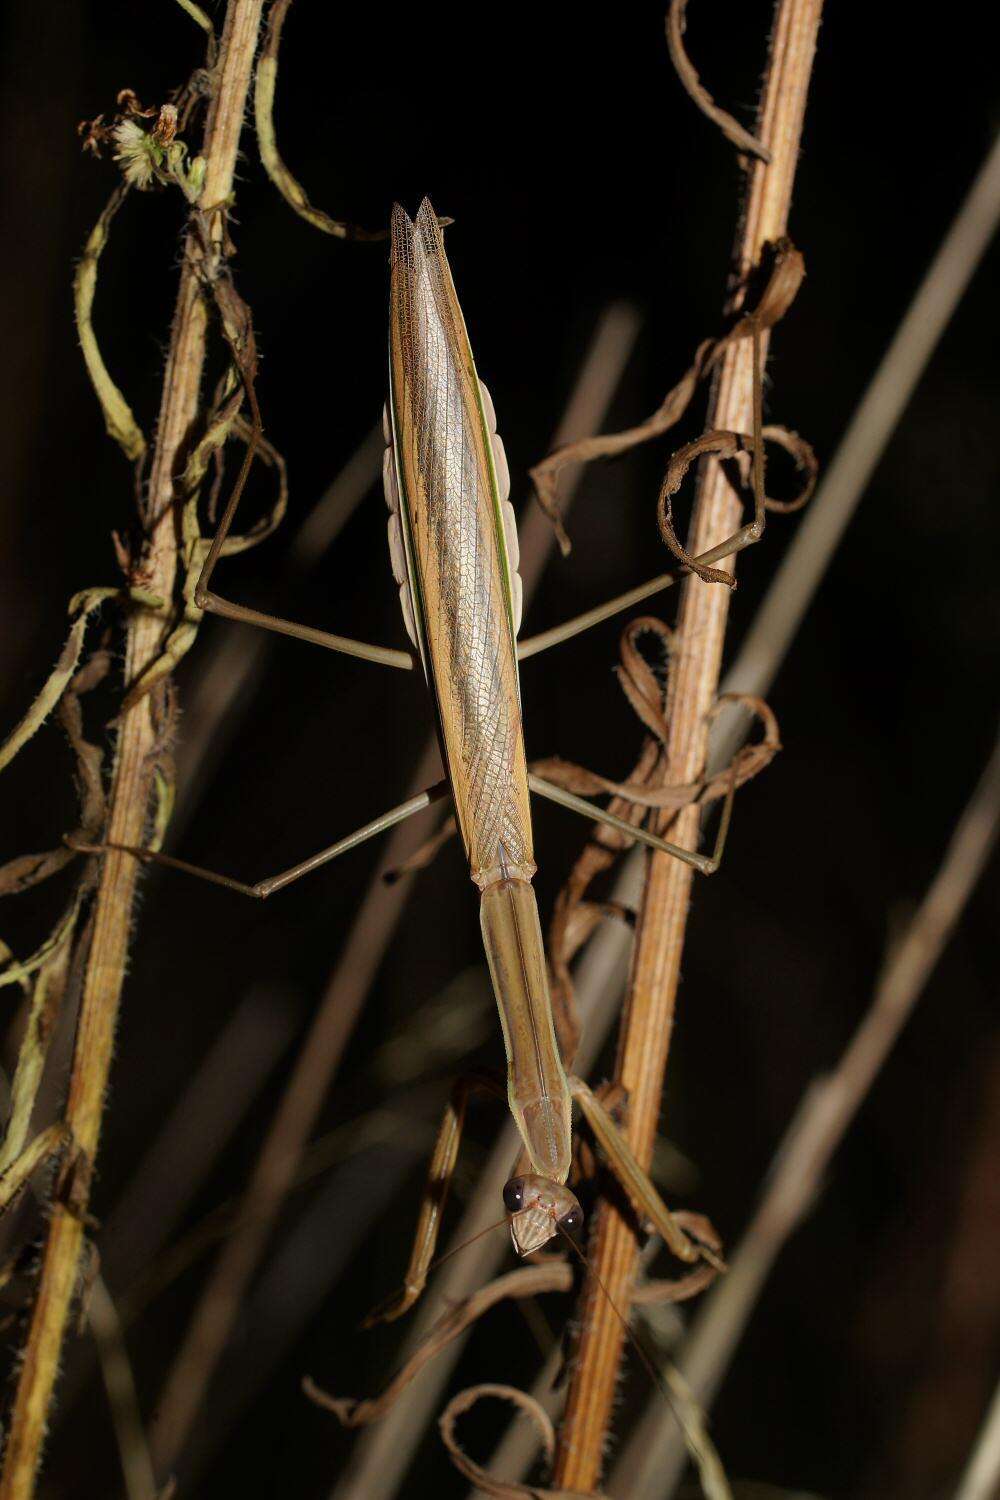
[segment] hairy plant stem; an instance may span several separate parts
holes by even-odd
[[[52,1209],[38,1286],[11,1419],[0,1483],[1,1500],[26,1500],[33,1493],[64,1333],[78,1276],[88,1202],[127,958],[138,863],[127,855],[111,852],[104,858],[95,905],[92,942],[87,960],[65,1115],[70,1144],[68,1169],[63,1173]],[[161,398],[157,437],[144,512],[146,539],[131,580],[164,599],[172,596],[178,561],[175,481],[199,408],[208,313],[197,269],[204,242],[192,231],[187,238]],[[229,0],[202,150],[206,168],[198,209],[210,215],[216,244],[224,233],[223,216],[211,213],[229,200],[264,0]],[[107,839],[118,844],[142,844],[150,815],[163,686],[140,700],[121,719],[113,773]],[[128,619],[125,649],[125,681],[133,684],[160,652],[166,630],[162,618],[141,610]]]
[[[692,870],[669,856],[654,853],[649,859],[617,1056],[616,1078],[628,1092],[627,1138],[640,1163],[648,1167],[658,1123],[690,897]],[[590,1249],[592,1267],[585,1286],[580,1340],[557,1450],[555,1484],[583,1493],[597,1487],[625,1335],[615,1306],[628,1307],[638,1249],[632,1223],[607,1202],[599,1210]],[[756,133],[772,160],[750,164],[747,197],[735,255],[733,311],[740,305],[747,277],[759,261],[764,246],[785,234],[822,0],[777,0]],[[670,732],[664,782],[687,783],[702,775],[707,749],[707,714],[716,697],[730,590],[691,576],[683,586],[668,692]],[[727,348],[712,391],[707,428],[750,432],[753,418],[753,348],[748,339]],[[719,463],[708,459],[701,471],[687,550],[697,555],[717,544],[741,523],[741,504]],[[700,811],[694,806],[683,810],[671,824],[671,841],[696,849]]]

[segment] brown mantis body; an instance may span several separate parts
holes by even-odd
[[[664,575],[536,639],[518,642],[521,598],[515,522],[508,498],[509,477],[490,396],[478,378],[437,220],[426,198],[414,224],[398,205],[393,212],[385,482],[391,558],[406,627],[417,655],[336,636],[234,604],[208,589],[238,504],[253,446],[204,564],[194,600],[203,609],[386,665],[410,670],[419,661],[431,692],[447,779],[289,869],[250,885],[154,851],[134,847],[131,852],[261,899],[450,793],[472,880],[480,890],[482,932],[508,1056],[507,1100],[522,1140],[524,1162],[503,1192],[515,1248],[522,1256],[583,1221],[579,1205],[566,1183],[572,1162],[571,1113],[574,1098],[638,1213],[684,1262],[704,1258],[719,1266],[714,1238],[695,1217],[672,1215],[632,1155],[608,1112],[582,1080],[566,1075],[555,1034],[539,918],[531,881],[535,868],[529,794],[531,790],[709,873],[717,867],[729,821],[732,788],[724,803],[715,852],[709,857],[680,847],[528,772],[522,728],[517,663],[669,585],[675,575]],[[446,1185],[458,1152],[467,1086],[459,1085],[440,1129],[404,1290],[382,1317],[397,1317],[420,1295],[434,1254]],[[757,538],[756,522],[696,562],[709,564]],[[759,465],[754,466],[760,508]]]

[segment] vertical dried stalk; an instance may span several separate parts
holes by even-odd
[[[76,1281],[127,954],[138,865],[131,857],[112,852],[103,860],[65,1114],[72,1155],[52,1211],[35,1304],[13,1410],[0,1483],[1,1500],[26,1500],[33,1492],[63,1336]],[[199,240],[191,234],[186,244],[163,387],[156,444],[145,511],[149,531],[133,580],[161,597],[171,598],[177,568],[174,477],[198,410],[208,316],[198,277]],[[203,150],[206,168],[199,208],[211,211],[229,198],[264,0],[229,0]],[[142,844],[150,811],[161,692],[141,699],[122,719],[116,753],[107,837],[118,844]],[[153,613],[137,612],[129,619],[125,652],[125,679],[133,684],[161,651],[165,623]]]
[[[628,1091],[627,1139],[640,1162],[648,1166],[658,1121],[690,895],[691,869],[668,856],[653,855],[649,861],[615,1074]],[[598,1280],[617,1306],[627,1306],[638,1251],[632,1225],[607,1203],[600,1210],[592,1246],[593,1269],[586,1286],[580,1344],[557,1453],[555,1482],[566,1489],[590,1491],[599,1481],[624,1334]],[[764,246],[785,234],[822,0],[778,0],[756,135],[772,155],[769,166],[759,161],[751,165],[746,207],[735,259],[737,287],[742,289]],[[668,697],[670,732],[666,780],[678,783],[695,781],[702,772],[707,748],[706,717],[716,695],[729,599],[728,589],[690,577],[683,587]],[[746,432],[752,428],[752,346],[748,339],[728,346],[712,395],[708,427]],[[708,461],[702,469],[688,549],[696,555],[715,545],[739,526],[742,508],[718,462]],[[699,813],[695,805],[679,813],[671,828],[671,839],[692,849],[697,846]]]

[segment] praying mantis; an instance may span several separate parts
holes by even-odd
[[[699,1215],[671,1212],[630,1151],[611,1114],[583,1081],[566,1072],[557,1042],[537,903],[530,800],[533,792],[710,874],[718,867],[727,831],[735,782],[724,800],[714,852],[710,856],[680,847],[531,772],[524,749],[518,663],[668,585],[674,575],[660,577],[535,639],[519,640],[521,605],[517,531],[509,498],[510,478],[491,397],[479,379],[447,259],[440,224],[426,197],[413,221],[398,204],[392,213],[388,399],[384,414],[384,478],[391,566],[412,651],[372,645],[253,610],[214,594],[210,585],[240,498],[254,443],[205,560],[194,598],[198,608],[393,668],[422,670],[430,693],[446,778],[289,869],[250,884],[148,848],[74,843],[81,851],[98,852],[113,847],[259,899],[270,895],[449,794],[472,880],[480,892],[480,923],[507,1055],[507,1101],[523,1150],[502,1197],[515,1251],[522,1257],[582,1225],[581,1205],[567,1184],[572,1162],[572,1106],[575,1101],[642,1221],[651,1225],[680,1260],[721,1266],[715,1234]],[[457,1157],[470,1081],[457,1083],[438,1134],[403,1289],[376,1317],[397,1318],[420,1296],[434,1256],[447,1185]],[[697,561],[707,562],[745,545],[752,527]]]

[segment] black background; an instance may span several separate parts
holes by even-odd
[[[953,319],[878,469],[771,695],[787,749],[740,799],[724,872],[696,889],[662,1127],[698,1170],[692,1198],[735,1241],[781,1133],[809,1080],[834,1062],[868,1000],[888,940],[925,889],[991,745],[995,727],[996,268],[994,247]],[[606,425],[626,426],[651,411],[718,323],[742,180],[731,148],[681,92],[666,53],[660,7],[332,7],[299,1],[286,26],[277,108],[281,150],[318,205],[371,227],[426,193],[454,220],[447,246],[481,372],[491,388],[522,501],[602,307],[624,297],[640,310],[643,331]],[[731,1474],[830,1495],[944,1495],[961,1467],[993,1384],[1000,1323],[997,1203],[979,1188],[1000,1124],[1000,1059],[994,1007],[995,864],[833,1166],[821,1203],[779,1260],[714,1411],[713,1433]],[[71,266],[116,177],[112,165],[80,157],[76,121],[112,109],[122,86],[158,104],[200,61],[199,33],[178,7],[58,2],[8,8],[3,24],[1,452],[3,724],[15,721],[59,650],[70,593],[117,579],[109,534],[132,517],[129,468],[104,433],[72,329]],[[804,433],[827,460],[994,134],[996,63],[971,6],[932,21],[908,10],[833,6],[822,31],[790,226],[809,279],[772,345],[767,414]],[[93,1209],[105,1221],[193,1070],[249,992],[288,1027],[289,1045],[187,1212],[190,1225],[244,1183],[300,1036],[379,856],[374,846],[260,907],[160,872],[145,877]],[[419,681],[282,642],[233,743],[204,787],[177,852],[250,879],[282,867],[400,798],[430,721]],[[263,357],[258,385],[268,433],[289,459],[292,529],[367,433],[384,400],[386,249],[331,241],[294,217],[266,181],[247,133],[234,228],[239,286],[252,308]],[[299,1394],[305,1370],[336,1392],[369,1393],[390,1370],[396,1333],[356,1334],[357,1314],[397,1282],[420,1184],[414,1160],[384,1215],[358,1242],[348,1205],[309,1240],[307,1219],[329,1176],[289,1201],[271,1255],[306,1234],[296,1277],[332,1255],[345,1269],[242,1410],[225,1409],[226,1373],[269,1346],[282,1298],[248,1307],[200,1423],[181,1494],[326,1495],[350,1442]],[[425,1088],[400,1100],[377,1070],[377,1046],[458,975],[457,1002],[482,1005],[484,985],[473,895],[453,846],[421,877],[323,1113],[320,1131],[393,1103],[432,1120],[456,1060],[424,1071]],[[153,426],[176,277],[180,198],[164,192],[129,199],[102,264],[95,316],[105,357],[148,433]],[[664,567],[652,509],[668,448],[662,441],[588,474],[574,512],[572,558],[551,563],[528,625],[540,629]],[[225,568],[225,592],[334,631],[402,643],[375,490],[309,580],[288,589],[282,536]],[[612,677],[618,627],[613,621],[523,671],[529,755],[559,752],[616,776],[632,765],[641,734]],[[750,124],[770,8],[705,2],[692,8],[687,43],[713,93]],[[50,727],[3,778],[3,857],[51,845],[74,817],[67,753]],[[47,1496],[114,1494],[121,1484],[104,1397],[89,1366],[49,1445]],[[199,1261],[129,1333],[142,1405],[150,1412],[205,1270]],[[520,1317],[496,1315],[473,1340],[459,1376],[529,1381],[537,1356]],[[798,521],[779,517],[741,565],[728,643],[734,651]],[[543,913],[582,841],[575,819],[542,808],[537,833]],[[8,901],[2,932],[18,953],[41,939],[63,888]],[[431,1434],[407,1493],[465,1494]],[[242,628],[210,620],[180,674],[182,707],[214,636]],[[486,1016],[475,1060],[496,1064],[500,1039]],[[468,1428],[470,1445],[488,1452],[493,1414]],[[361,1178],[393,1158],[386,1147],[352,1162]],[[472,1122],[481,1151],[497,1118],[485,1107]],[[671,446],[699,431],[701,396]]]

